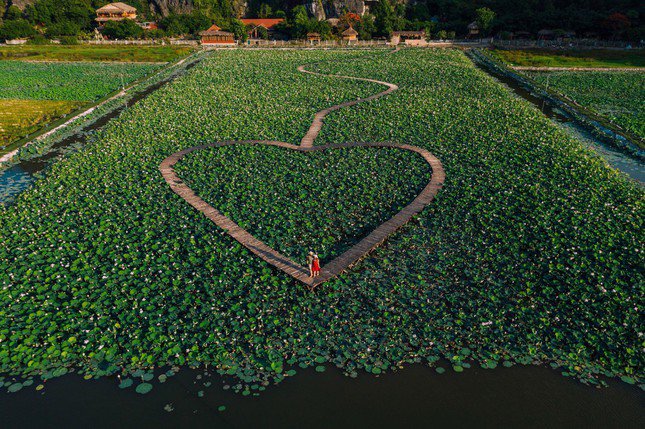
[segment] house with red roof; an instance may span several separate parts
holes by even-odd
[[[216,25],[213,25],[208,29],[199,33],[201,37],[201,41],[202,45],[207,46],[235,46],[234,34],[230,32],[224,31]]]
[[[248,30],[249,38],[256,39],[260,37],[260,26],[267,30],[268,35],[269,33],[269,38],[274,38],[276,34],[275,27],[278,24],[284,22],[284,18],[245,18],[241,19],[242,23],[246,26]]]

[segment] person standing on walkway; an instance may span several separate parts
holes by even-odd
[[[313,266],[314,254],[311,250],[307,256],[307,263],[309,271],[309,276],[312,277],[314,276],[312,266]]]
[[[314,254],[313,256],[312,271],[313,277],[316,277],[320,275],[321,268],[320,267],[320,262],[317,254]]]

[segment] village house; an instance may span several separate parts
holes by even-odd
[[[479,36],[479,26],[477,22],[473,21],[467,26],[468,32],[468,38],[475,38]]]
[[[108,21],[120,21],[126,19],[130,19],[135,20],[137,17],[137,10],[133,7],[121,2],[107,4],[96,11],[97,16],[95,20],[100,24],[103,24]]]
[[[347,42],[356,41],[358,40],[358,33],[350,24],[350,27],[346,30],[342,32],[342,40]]]
[[[261,38],[261,28],[264,28],[266,31],[269,39],[280,38],[278,33],[275,29],[275,26],[280,23],[284,22],[284,19],[280,18],[245,18],[240,21],[247,27],[248,31],[249,38],[253,39],[257,39]]]
[[[402,42],[408,45],[422,45],[426,43],[426,34],[425,30],[421,30],[417,31],[393,31],[392,36],[390,43],[394,45],[397,45]]]
[[[234,34],[226,31],[222,31],[221,28],[216,25],[213,25],[208,29],[199,33],[201,37],[201,41],[202,45],[207,46],[234,46],[235,44]]]
[[[311,44],[316,43],[320,43],[321,41],[321,36],[319,33],[313,32],[309,32],[311,33],[307,33],[307,39]]]
[[[142,22],[137,24],[145,30],[154,30],[158,29],[158,24],[155,22]]]

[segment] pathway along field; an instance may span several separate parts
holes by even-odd
[[[317,112],[308,131],[302,139],[300,146],[278,141],[257,140],[220,142],[192,147],[172,154],[162,162],[159,168],[165,180],[173,191],[243,245],[265,261],[307,285],[312,289],[328,280],[337,276],[357,262],[409,221],[412,217],[420,212],[432,201],[443,185],[445,173],[440,161],[427,150],[414,146],[384,142],[331,144],[314,147],[313,143],[320,133],[325,118],[330,112],[385,96],[397,90],[398,86],[392,83],[366,78],[310,72],[302,64],[297,71],[314,75],[371,82],[387,86],[387,90],[370,96],[338,104]],[[323,267],[321,275],[315,279],[310,277],[306,268],[264,243],[206,202],[181,180],[172,167],[189,153],[210,147],[230,146],[236,144],[259,144],[276,146],[292,150],[308,152],[321,151],[354,147],[389,147],[412,151],[422,156],[432,169],[432,177],[430,182],[414,200],[390,219],[383,223],[363,239]],[[389,52],[395,53],[398,49]]]

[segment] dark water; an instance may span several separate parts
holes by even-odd
[[[13,428],[154,428],[177,427],[206,428],[340,428],[509,427],[534,428],[556,427],[569,428],[645,428],[645,396],[639,388],[611,379],[609,388],[597,389],[563,377],[558,371],[542,367],[516,367],[491,370],[469,369],[460,374],[449,371],[442,375],[425,366],[413,365],[397,372],[378,376],[362,374],[356,379],[345,377],[336,368],[328,368],[324,374],[305,369],[277,386],[271,386],[257,397],[240,395],[221,388],[226,381],[217,375],[195,379],[205,371],[183,370],[163,384],[155,381],[153,390],[146,395],[139,395],[131,388],[119,390],[116,378],[85,381],[75,374],[48,381],[43,391],[35,392],[34,385],[14,394],[0,393],[0,419],[2,427]],[[206,381],[213,382],[210,387],[203,386]],[[227,410],[217,411],[222,404]]]
[[[515,94],[531,103],[541,110],[543,114],[554,122],[569,134],[583,142],[584,145],[593,150],[609,163],[610,166],[623,172],[636,181],[645,186],[645,165],[636,159],[606,144],[601,140],[595,137],[585,128],[577,123],[569,116],[564,112],[554,107],[548,103],[541,97],[529,91],[512,78],[496,72],[476,62],[475,65],[499,81],[512,90]]]

